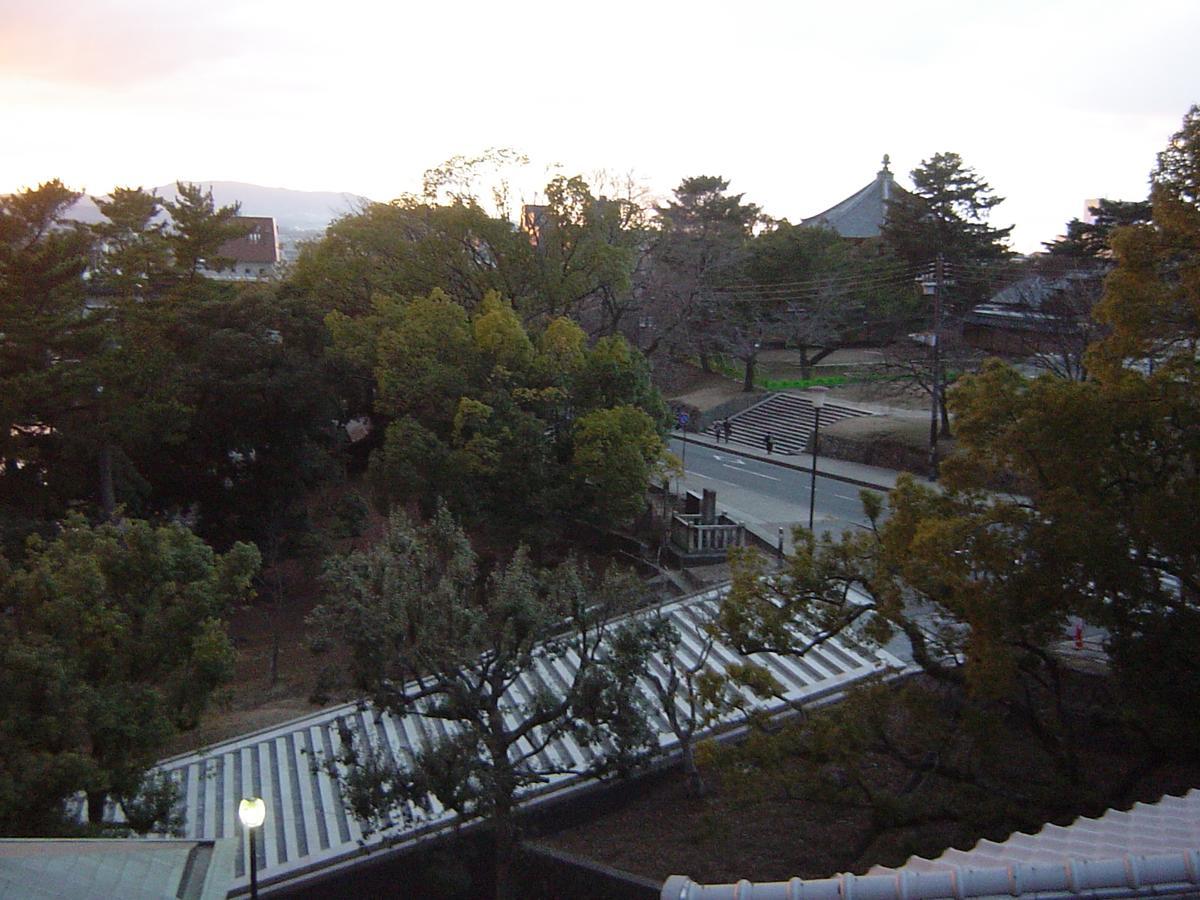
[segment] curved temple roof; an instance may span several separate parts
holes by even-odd
[[[887,206],[889,202],[907,193],[895,184],[894,176],[889,168],[890,158],[884,155],[882,167],[873,181],[849,197],[825,211],[801,221],[802,226],[831,228],[844,238],[861,239],[878,237],[887,218]]]

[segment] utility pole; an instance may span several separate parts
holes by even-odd
[[[937,257],[933,290],[932,364],[931,414],[929,460],[929,478],[931,482],[937,479],[939,466],[938,439],[940,425],[941,379],[940,339],[942,320],[942,298],[944,287],[944,258],[940,251]]]

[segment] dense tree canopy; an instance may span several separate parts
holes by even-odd
[[[178,202],[166,204],[141,189],[119,188],[98,203],[107,220],[87,229],[62,218],[78,195],[53,182],[3,199],[0,301],[5,326],[0,345],[2,479],[0,489],[9,547],[19,546],[21,535],[61,515],[70,503],[92,503],[102,516],[112,516],[119,504],[135,514],[188,511],[199,515],[200,528],[216,538],[260,537],[276,492],[310,484],[336,415],[323,364],[325,335],[320,313],[303,298],[278,293],[273,285],[239,286],[214,282],[200,274],[214,266],[216,248],[235,232],[233,207],[214,208],[211,194],[181,183]],[[168,221],[160,216],[164,209],[178,217]]]
[[[369,314],[375,294],[404,298],[427,295],[438,289],[471,313],[491,291],[511,299],[524,320],[544,322],[568,315],[595,333],[615,334],[628,310],[634,272],[646,231],[644,209],[631,199],[596,197],[584,178],[558,176],[545,186],[546,203],[526,206],[520,227],[502,216],[489,213],[469,190],[454,191],[445,202],[437,202],[438,189],[422,197],[403,197],[386,204],[373,204],[332,224],[323,239],[304,248],[292,278],[292,288],[317,301],[325,310],[337,310],[352,317]],[[436,176],[439,180],[454,177],[450,170]]]
[[[1085,222],[1079,219],[1073,219],[1067,223],[1066,235],[1044,245],[1051,256],[1082,264],[1094,263],[1112,259],[1110,240],[1114,229],[1149,223],[1151,216],[1151,205],[1149,201],[1123,201],[1101,198],[1089,210],[1093,221]]]
[[[100,822],[105,796],[133,797],[166,739],[179,730],[194,727],[210,696],[231,675],[232,649],[223,624],[231,606],[248,599],[260,556],[252,545],[239,544],[220,556],[182,526],[155,527],[137,519],[92,528],[76,515],[53,542],[33,541],[24,561],[0,569],[5,615],[0,623],[0,666],[6,689],[0,697],[0,827],[7,833],[31,834],[56,825],[64,798],[80,789],[88,792],[91,821]]]
[[[1111,240],[1116,264],[1098,312],[1112,332],[1090,348],[1090,380],[1074,381],[1046,375],[1031,379],[996,360],[961,381],[949,398],[958,419],[959,452],[946,463],[941,491],[903,479],[889,497],[890,517],[868,502],[872,530],[818,540],[803,532],[786,574],[766,579],[754,564],[741,568],[717,624],[735,644],[751,654],[770,650],[801,655],[816,642],[849,630],[876,641],[899,631],[932,686],[868,692],[858,705],[811,728],[790,729],[783,743],[756,737],[732,764],[743,772],[750,759],[803,759],[802,794],[818,800],[872,805],[880,827],[917,822],[964,807],[988,816],[1001,796],[1019,801],[1006,814],[1020,820],[1022,802],[1050,805],[1082,796],[1081,726],[1110,728],[1140,761],[1122,775],[1124,785],[1172,759],[1193,756],[1199,747],[1188,711],[1200,702],[1200,671],[1193,654],[1200,631],[1200,551],[1191,522],[1200,499],[1200,385],[1197,381],[1197,273],[1200,256],[1200,203],[1195,186],[1200,165],[1200,113],[1193,108],[1152,175],[1153,222],[1117,230]],[[1110,677],[1086,679],[1075,671],[1066,641],[1075,622],[1100,627]],[[876,762],[882,758],[910,773],[908,781],[885,785]],[[922,799],[922,786],[952,786],[942,811]]]
[[[1193,106],[1184,119],[1182,127],[1158,158],[1158,164],[1151,176],[1152,224],[1120,228],[1112,235],[1112,247],[1117,266],[1106,282],[1105,293],[1097,311],[1098,318],[1113,331],[1098,347],[1092,361],[1106,370],[1109,380],[1118,380],[1119,371],[1134,360],[1153,368],[1158,362],[1172,362],[1180,377],[1190,377],[1188,359],[1194,359],[1200,332],[1200,188],[1200,107]]]
[[[376,414],[387,424],[382,446],[372,455],[371,474],[382,501],[419,500],[430,513],[439,496],[470,523],[521,533],[538,544],[563,515],[580,515],[604,526],[626,521],[643,507],[645,487],[663,456],[664,406],[651,386],[645,360],[619,337],[603,338],[590,348],[580,327],[564,318],[553,320],[539,336],[527,332],[513,308],[496,294],[485,296],[472,314],[441,291],[405,302],[377,297],[373,315],[356,320],[335,311],[329,318],[336,354],[374,380]]]

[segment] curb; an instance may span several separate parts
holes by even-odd
[[[706,440],[701,440],[673,430],[670,436],[682,442],[710,448],[723,448],[729,453],[801,472],[812,472],[812,467],[786,461],[782,456],[765,457],[761,454],[749,450],[734,448],[728,445],[719,445]],[[894,487],[818,468],[817,475],[866,488],[885,492],[890,492]]]

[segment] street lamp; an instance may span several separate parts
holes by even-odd
[[[240,801],[238,812],[239,819],[249,835],[250,879],[250,894],[251,900],[257,900],[257,868],[255,830],[261,826],[265,819],[266,809],[264,801],[260,798],[247,798]]]
[[[814,528],[816,475],[817,471],[817,460],[819,449],[819,437],[821,413],[828,387],[816,386],[809,389],[808,397],[815,412],[815,426],[812,453],[812,470],[810,488],[810,498],[809,526],[810,533]]]

